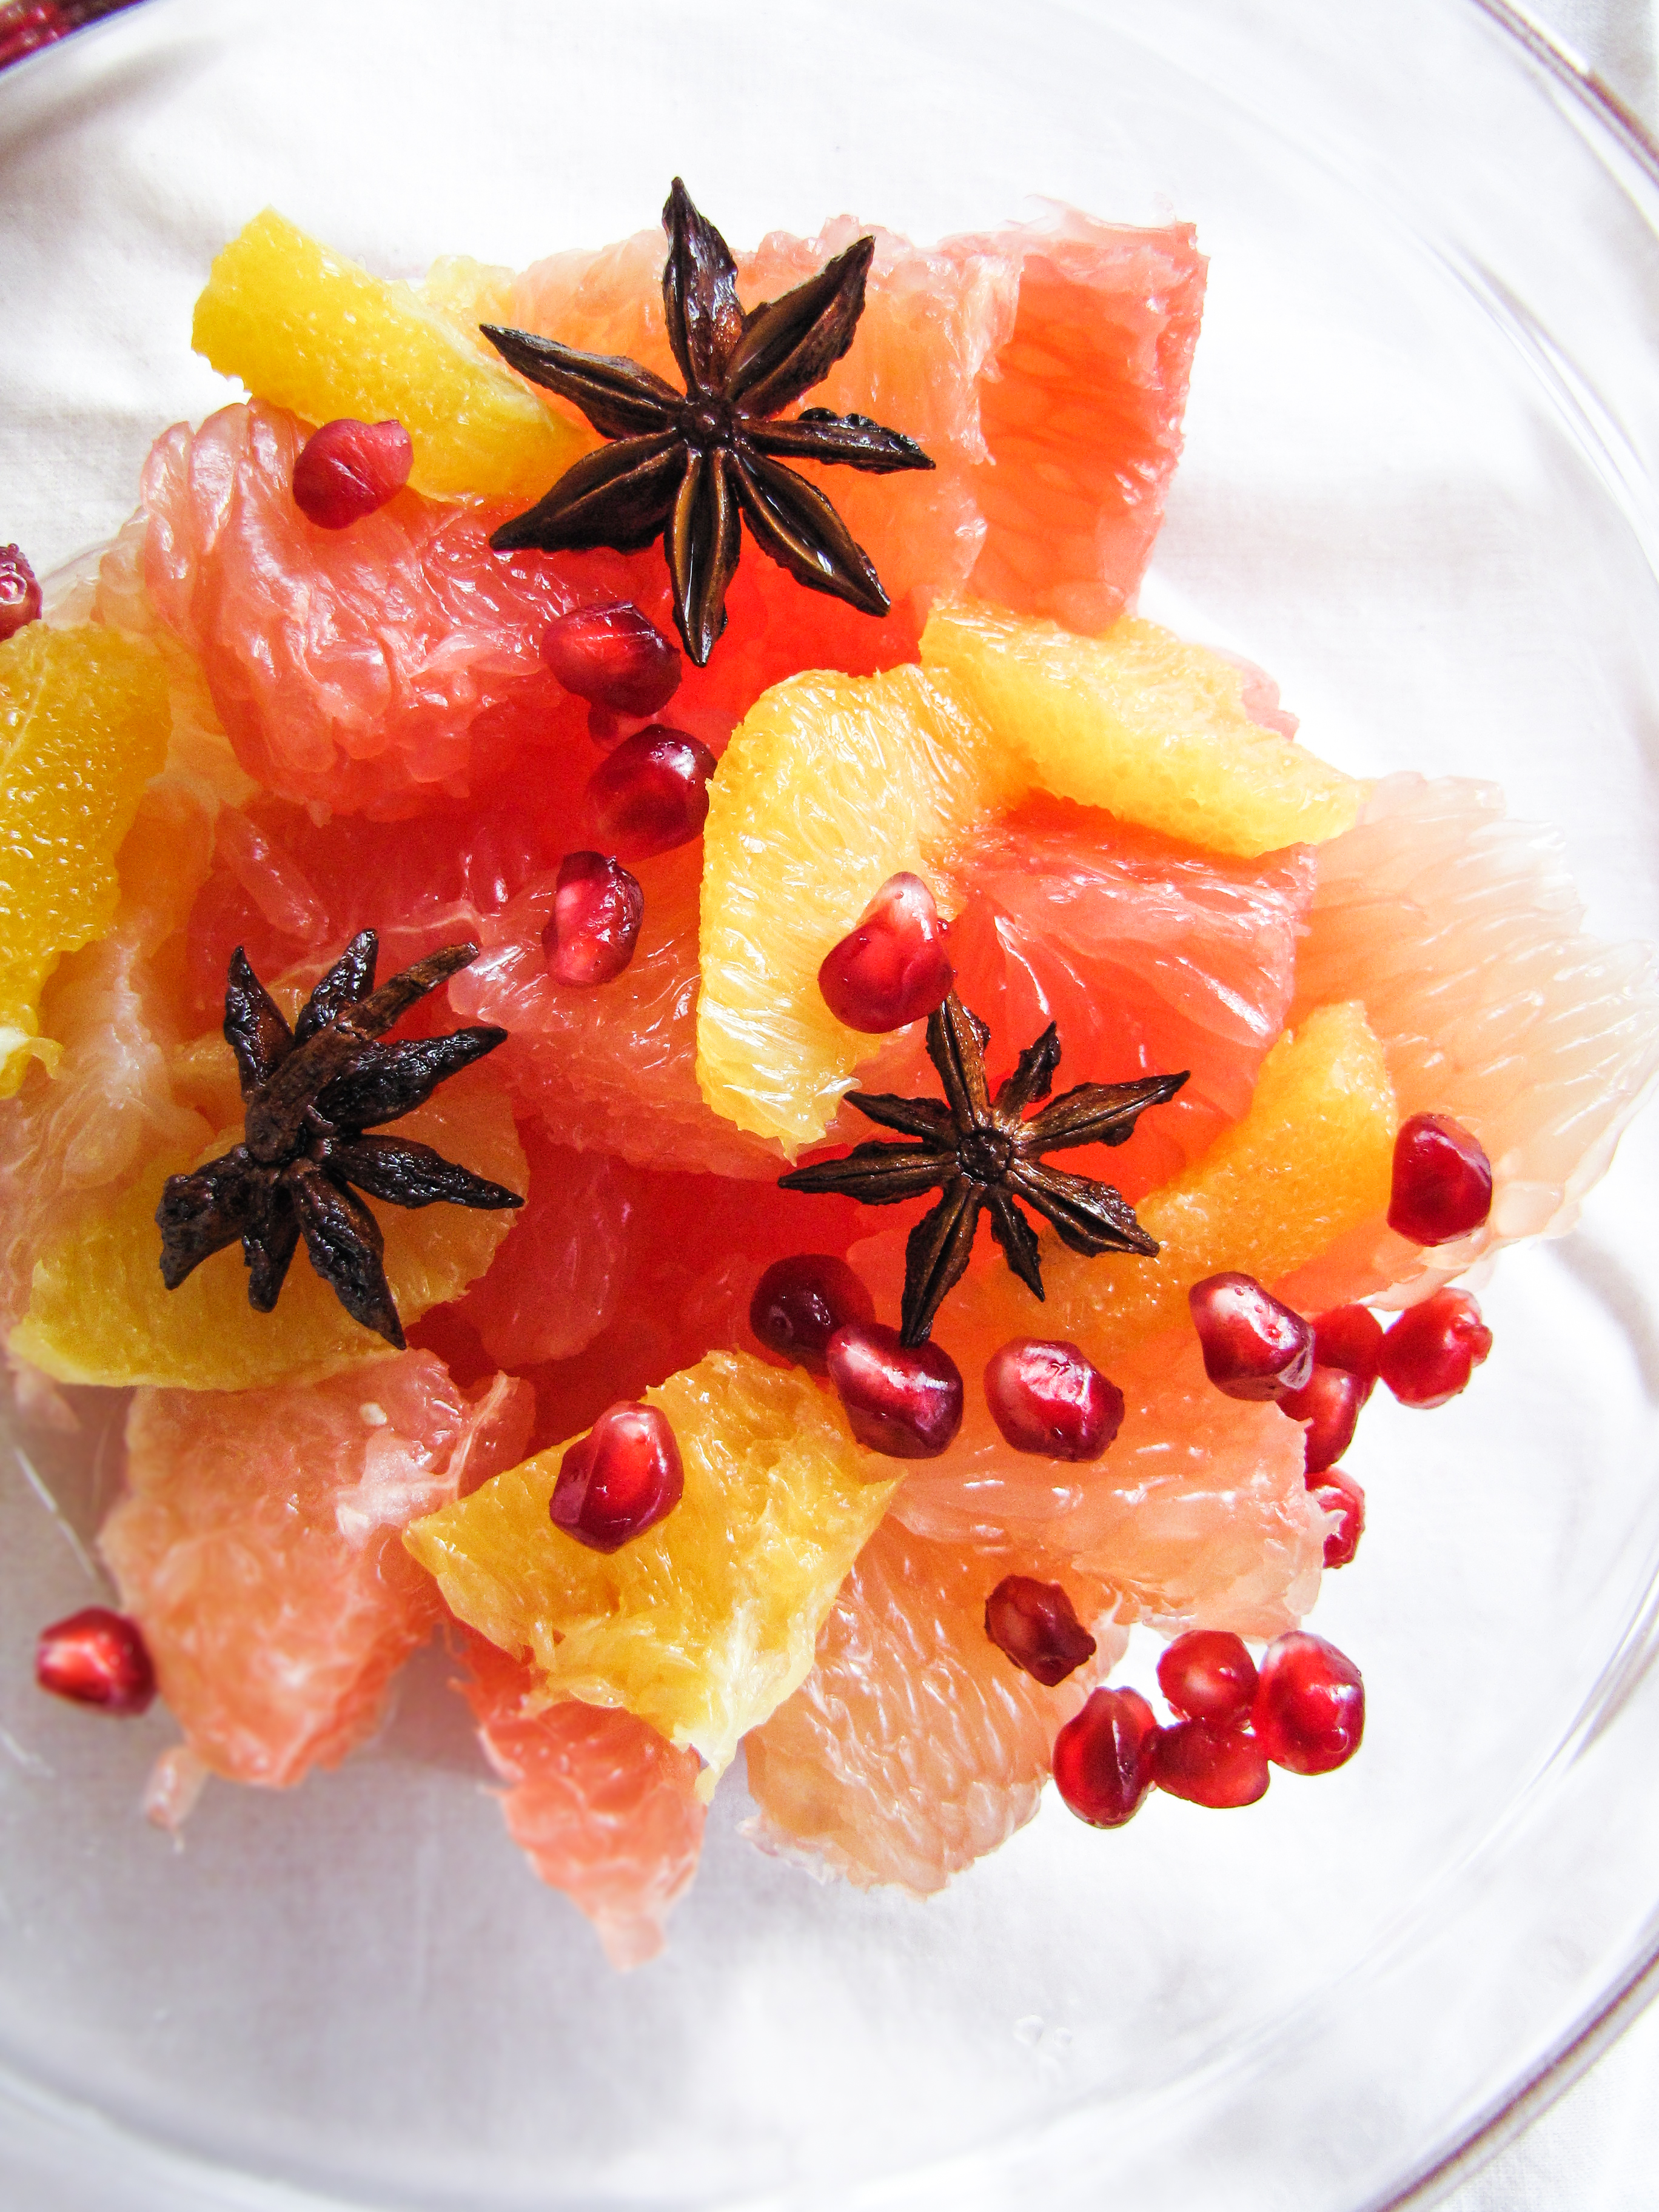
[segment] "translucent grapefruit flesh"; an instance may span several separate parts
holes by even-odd
[[[517,1456],[530,1427],[530,1389],[504,1376],[469,1403],[430,1353],[410,1352],[315,1385],[236,1392],[139,1391],[128,1417],[127,1492],[106,1520],[100,1544],[155,1659],[161,1690],[196,1755],[213,1771],[237,1780],[289,1787],[314,1766],[332,1766],[376,1729],[393,1672],[429,1632],[439,1614],[432,1586],[401,1547],[398,1533],[410,1518],[449,1500]]]
[[[706,1811],[695,1791],[699,1762],[690,1751],[678,1750],[632,1713],[569,1701],[527,1711],[537,1687],[534,1672],[476,1636],[468,1640],[469,1679],[464,1685],[485,1754],[505,1787],[500,1794],[505,1826],[542,1881],[568,1895],[593,1923],[612,1966],[623,1970],[643,1964],[662,1950],[667,1915],[695,1877]]]

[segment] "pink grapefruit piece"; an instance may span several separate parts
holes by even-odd
[[[319,1383],[241,1393],[138,1389],[127,1419],[127,1487],[99,1539],[127,1611],[141,1624],[161,1687],[194,1756],[210,1771],[235,1780],[283,1788],[338,1763],[379,1727],[392,1677],[441,1616],[434,1589],[399,1541],[407,1522],[461,1496],[520,1455],[529,1434],[533,1398],[527,1384],[499,1376],[469,1398],[430,1352],[411,1352]]]
[[[569,1699],[534,1712],[524,1710],[537,1685],[534,1672],[477,1636],[468,1636],[465,1691],[485,1755],[505,1787],[498,1793],[507,1829],[543,1881],[568,1895],[593,1924],[612,1966],[623,1971],[641,1965],[662,1951],[667,1914],[690,1885],[698,1863],[706,1812],[694,1793],[699,1763],[694,1753],[672,1747],[656,1730],[623,1709],[604,1709]]]

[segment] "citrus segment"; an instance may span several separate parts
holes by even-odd
[[[643,1396],[672,1427],[684,1469],[684,1498],[665,1519],[609,1556],[592,1551],[551,1525],[548,1507],[567,1444],[539,1453],[461,1503],[418,1522],[406,1534],[409,1548],[435,1577],[452,1612],[507,1652],[532,1654],[547,1702],[564,1698],[625,1708],[706,1762],[698,1792],[706,1802],[741,1737],[790,1693],[811,1667],[815,1632],[851,1562],[880,1520],[893,1488],[887,1466],[855,1446],[836,1403],[797,1370],[779,1370],[746,1355],[715,1352]]]
[[[170,728],[166,683],[156,655],[132,641],[91,627],[62,631],[36,621],[0,643],[0,1099],[16,1095],[32,1056],[56,1066],[62,1048],[39,1032],[40,986],[62,957],[106,933],[114,920],[119,894],[115,858],[146,784],[163,766]]]
[[[1582,902],[1565,872],[1555,836],[1504,818],[1502,798],[1492,785],[1399,775],[1376,787],[1359,824],[1321,852],[1319,882],[1297,976],[1300,1001],[1334,989],[1362,1000],[1387,1057],[1402,1118],[1421,1112],[1447,1113],[1477,1137],[1492,1162],[1495,1188],[1489,1221],[1467,1237],[1427,1253],[1389,1231],[1381,1210],[1297,1285],[1310,1310],[1386,1291],[1389,1304],[1410,1304],[1519,1237],[1566,1230],[1659,1068],[1659,998],[1651,951],[1640,945],[1606,946],[1583,933]]]
[[[925,873],[934,853],[1018,793],[1002,748],[982,723],[960,709],[919,671],[906,667],[864,679],[820,672],[796,677],[764,695],[736,732],[712,783],[705,833],[696,1072],[704,1098],[742,1128],[781,1141],[790,1153],[821,1137],[869,1042],[835,1019],[817,986],[817,966],[887,878],[901,871]]]
[[[926,1895],[1004,1841],[1036,1813],[1055,1735],[1125,1646],[1124,1632],[1095,1626],[1090,1593],[1075,1579],[1070,1593],[1097,1641],[1097,1655],[1057,1687],[1046,1688],[1012,1662],[985,1634],[985,1601],[1011,1562],[930,1541],[890,1517],[860,1554],[819,1632],[813,1668],[798,1690],[744,1742],[749,1787],[759,1810],[756,1840],[838,1871],[860,1887],[890,1883]]]
[[[240,380],[247,390],[319,425],[339,417],[401,421],[415,444],[412,483],[432,497],[538,497],[594,441],[549,409],[504,368],[483,357],[404,285],[386,282],[321,245],[268,208],[222,250],[196,307],[191,343],[221,373]]]
[[[612,1966],[625,1970],[646,1962],[663,1948],[665,1917],[696,1875],[706,1812],[695,1790],[699,1763],[629,1712],[567,1700],[539,1711],[526,1710],[536,1690],[535,1672],[476,1637],[467,1647],[471,1679],[463,1684],[485,1754],[505,1788],[499,1795],[507,1831],[544,1882],[567,1893],[593,1923]]]
[[[1099,807],[1210,851],[1250,858],[1300,841],[1318,842],[1352,825],[1364,787],[1251,717],[1243,702],[1242,678],[1233,664],[1138,617],[1124,617],[1103,639],[1079,638],[1048,622],[1024,620],[996,609],[960,603],[934,610],[921,639],[922,661],[1025,763],[1030,781],[1053,794]]]
[[[517,1455],[529,1430],[529,1387],[503,1376],[469,1402],[431,1355],[414,1352],[316,1385],[228,1393],[140,1390],[127,1417],[127,1492],[111,1514],[99,1539],[127,1609],[141,1624],[165,1698],[196,1756],[216,1772],[240,1781],[289,1787],[314,1765],[334,1766],[379,1725],[392,1674],[428,1634],[439,1614],[430,1587],[397,1540],[405,1521],[455,1497]]]
[[[161,1283],[155,1212],[167,1177],[228,1147],[223,1132],[201,1156],[159,1159],[129,1190],[84,1217],[75,1232],[50,1244],[35,1265],[30,1308],[9,1340],[15,1353],[62,1382],[223,1391],[318,1376],[389,1355],[384,1339],[351,1319],[300,1252],[272,1314],[256,1313],[247,1304],[246,1273],[235,1248],[215,1254],[171,1292]],[[405,1325],[483,1273],[509,1227],[512,1215],[438,1204],[420,1211],[374,1208],[385,1230],[385,1273]],[[438,1097],[397,1123],[398,1135],[426,1144],[483,1177],[521,1191],[526,1167],[507,1098],[487,1078],[453,1080]]]

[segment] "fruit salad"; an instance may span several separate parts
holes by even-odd
[[[224,246],[197,305],[192,342],[241,395],[155,440],[132,521],[96,559],[41,589],[22,547],[0,548],[0,706],[7,732],[0,908],[0,1290],[18,1419],[74,1424],[85,1391],[126,1392],[125,1482],[99,1535],[109,1601],[40,1627],[39,1683],[100,1715],[172,1714],[146,1808],[176,1829],[207,1779],[289,1789],[373,1739],[403,1663],[438,1638],[514,1844],[627,1967],[650,1958],[696,1872],[707,1806],[737,1765],[759,1846],[857,1883],[937,1892],[1056,1797],[1091,1826],[1253,1804],[1277,1777],[1331,1775],[1363,1751],[1364,1661],[1306,1627],[1326,1572],[1358,1571],[1368,1501],[1342,1462],[1375,1391],[1428,1413],[1502,1361],[1469,1279],[1511,1241],[1566,1228],[1659,1065],[1659,1006],[1646,953],[1593,943],[1547,837],[1508,821],[1493,787],[1424,773],[1364,782],[1318,757],[1260,668],[1135,614],[1179,452],[1206,269],[1191,228],[1124,229],[1080,214],[924,246],[845,221],[736,254],[677,179],[658,229],[514,272],[451,258],[415,285],[380,279],[267,210]],[[1137,1623],[1164,1639],[1153,1672],[1125,1664]]]

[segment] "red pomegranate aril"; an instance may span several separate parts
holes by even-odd
[[[1096,1652],[1096,1640],[1079,1621],[1064,1586],[1018,1575],[1005,1576],[987,1598],[984,1628],[988,1639],[1019,1668],[1048,1687],[1064,1680]]]
[[[1477,1139],[1457,1122],[1443,1115],[1425,1112],[1411,1117],[1400,1127],[1395,1149],[1389,1226],[1419,1245],[1431,1247],[1454,1241],[1484,1224],[1491,1212],[1492,1179],[1490,1160]]]
[[[897,1330],[875,1322],[854,1322],[838,1328],[825,1347],[825,1365],[858,1441],[871,1449],[896,1458],[930,1458],[945,1450],[958,1431],[963,1413],[963,1379],[951,1356],[930,1340],[913,1348],[903,1346]]]
[[[1157,1671],[1160,1688],[1172,1710],[1182,1718],[1222,1722],[1249,1712],[1257,1685],[1257,1668],[1243,1640],[1231,1632],[1194,1629],[1175,1638],[1160,1656]]]
[[[548,1510],[554,1525],[591,1548],[609,1554],[661,1521],[679,1502],[684,1484],[681,1458],[672,1429],[660,1411],[628,1401],[610,1407],[589,1432],[565,1452]]]
[[[954,979],[947,925],[940,917],[929,888],[915,874],[902,872],[889,878],[875,894],[851,933],[839,941],[824,957],[818,972],[819,989],[832,1014],[848,1027],[870,1035],[889,1032],[928,1015],[945,1000]]]
[[[413,459],[412,442],[404,425],[395,419],[372,423],[341,417],[321,426],[309,439],[295,462],[292,489],[295,504],[312,524],[332,531],[342,530],[367,518],[386,505],[407,482]]]
[[[613,715],[647,717],[659,710],[678,690],[683,675],[680,653],[636,605],[623,602],[578,609],[555,620],[542,635],[543,660],[562,687]]]
[[[1486,1361],[1493,1340],[1472,1294],[1445,1287],[1408,1310],[1387,1331],[1379,1363],[1379,1376],[1401,1403],[1421,1409],[1434,1409],[1460,1394],[1468,1384],[1474,1368]]]
[[[581,851],[565,855],[557,874],[553,913],[542,935],[549,973],[556,981],[583,987],[604,984],[626,969],[635,949],[643,912],[643,893],[636,878],[620,863],[597,852]]]
[[[1328,1514],[1335,1516],[1338,1525],[1325,1538],[1322,1563],[1327,1569],[1338,1569],[1352,1562],[1357,1552],[1364,1525],[1364,1494],[1362,1487],[1340,1468],[1333,1467],[1309,1483],[1310,1492]]]
[[[1278,1638],[1264,1653],[1253,1711],[1253,1728],[1269,1760],[1302,1775],[1334,1771],[1359,1748],[1364,1729],[1364,1695],[1360,1673],[1343,1653],[1318,1637],[1296,1631]]]
[[[825,1355],[830,1338],[845,1325],[874,1322],[874,1303],[868,1288],[844,1259],[828,1255],[806,1253],[789,1256],[772,1263],[762,1274],[751,1300],[749,1320],[755,1336],[765,1348],[816,1372],[825,1372]]]
[[[1155,1747],[1154,1782],[1164,1792],[1212,1809],[1239,1808],[1258,1802],[1269,1787],[1270,1771],[1267,1756],[1246,1721],[1216,1722],[1191,1718],[1159,1732]]]
[[[40,587],[29,562],[16,544],[0,547],[0,642],[6,641],[30,623],[40,618],[43,603]]]
[[[1070,1463],[1097,1460],[1114,1441],[1124,1418],[1125,1402],[1121,1392],[1092,1364],[1077,1346],[1064,1340],[1013,1339],[1000,1348],[986,1365],[983,1380],[987,1402],[1003,1439],[1015,1450]]]
[[[1315,1365],[1337,1369],[1358,1376],[1365,1383],[1367,1396],[1375,1383],[1384,1331],[1382,1322],[1370,1309],[1357,1304],[1330,1310],[1313,1321]]]
[[[1158,1727],[1151,1709],[1137,1692],[1102,1688],[1094,1692],[1079,1713],[1059,1730],[1054,1744],[1052,1767],[1059,1794],[1070,1810],[1089,1824],[1103,1829],[1121,1826],[1137,1812],[1152,1784]]]
[[[1209,1380],[1227,1395],[1245,1401],[1273,1401],[1306,1384],[1313,1367],[1313,1334],[1308,1322],[1271,1295],[1253,1276],[1230,1271],[1216,1274],[1192,1286],[1188,1295]]]
[[[153,1701],[156,1686],[153,1665],[141,1632],[134,1621],[105,1607],[88,1607],[42,1630],[37,1640],[35,1672],[38,1686],[56,1695],[119,1715],[141,1715]]]
[[[595,845],[629,860],[650,857],[683,845],[700,835],[708,810],[708,782],[716,766],[714,757],[699,740],[661,725],[653,725],[621,741],[592,774],[584,801],[584,827]]]
[[[1307,1383],[1299,1390],[1285,1394],[1278,1401],[1281,1413],[1305,1425],[1305,1469],[1310,1476],[1334,1465],[1352,1441],[1359,1413],[1370,1393],[1368,1385],[1357,1375],[1316,1364]]]

